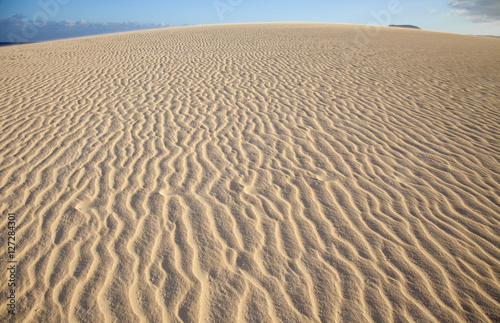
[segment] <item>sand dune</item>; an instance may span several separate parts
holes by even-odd
[[[188,27],[135,32],[0,48],[0,212],[0,268],[7,268],[7,212],[16,215],[16,321],[21,322],[500,322],[500,43],[498,39],[382,27],[363,44],[354,41],[362,26],[319,24],[250,24]],[[6,269],[1,269],[0,321],[10,320]]]

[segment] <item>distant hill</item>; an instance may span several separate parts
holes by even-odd
[[[405,28],[418,29],[422,29],[418,27],[413,25],[389,25],[389,27],[396,27]]]
[[[477,36],[487,37],[500,38],[500,36],[490,35],[479,35]]]
[[[0,42],[0,47],[3,46],[15,45],[28,44],[32,42],[30,42]]]

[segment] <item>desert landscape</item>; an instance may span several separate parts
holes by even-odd
[[[311,23],[267,23],[180,27],[86,37],[0,48],[0,240],[1,244],[0,321],[33,322],[500,322],[500,39],[398,28],[351,25]],[[8,312],[15,305],[15,317]]]

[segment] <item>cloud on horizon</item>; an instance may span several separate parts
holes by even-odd
[[[456,0],[449,3],[449,5],[451,8],[450,13],[454,15],[461,16],[468,20],[472,22],[485,22],[500,21],[500,0]]]
[[[34,42],[68,38],[103,34],[108,33],[146,29],[158,28],[172,26],[164,24],[145,24],[130,22],[123,22],[119,23],[109,22],[90,22],[84,19],[76,21],[68,19],[58,22],[52,21],[48,21],[42,18],[37,19],[36,21],[28,20],[24,14],[19,13],[7,19],[0,19],[0,42]]]

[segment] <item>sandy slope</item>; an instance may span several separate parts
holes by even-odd
[[[353,41],[361,26],[317,24],[259,24],[171,28],[0,48],[0,245],[0,321],[7,319],[7,212],[16,213],[18,322],[180,322],[208,321],[297,322],[500,322],[500,39],[385,28],[365,46]]]

